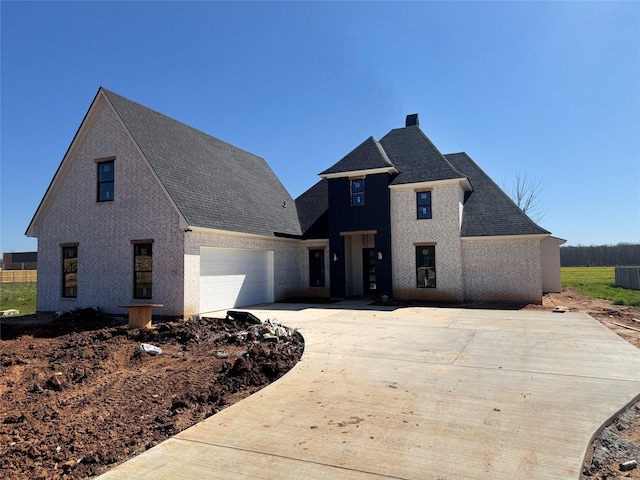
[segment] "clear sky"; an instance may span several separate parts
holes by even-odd
[[[1,29],[1,224],[0,248],[3,252],[36,250],[37,242],[23,234],[100,85],[265,158],[294,198],[318,181],[317,174],[337,161],[370,136],[380,139],[392,128],[404,126],[405,114],[420,113],[420,126],[442,153],[466,152],[501,186],[519,171],[541,181],[547,214],[541,225],[571,245],[640,242],[640,2],[54,2],[1,1]]]

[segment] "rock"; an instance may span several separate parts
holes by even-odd
[[[78,462],[74,461],[76,460],[70,460],[65,462],[61,465],[61,466],[64,472],[67,472],[77,465]]]
[[[60,391],[64,389],[66,385],[66,383],[63,376],[59,375],[54,375],[48,379],[45,385],[45,388],[56,391]]]

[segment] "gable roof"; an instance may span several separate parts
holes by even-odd
[[[294,201],[264,159],[209,135],[105,89],[101,89],[105,95],[189,225],[238,232],[272,236],[276,233],[299,235],[300,230]]]
[[[465,174],[474,186],[474,191],[466,193],[464,206],[461,230],[461,237],[521,235],[551,234],[547,230],[543,229],[530,219],[507,195],[465,152],[445,155],[447,159],[456,169]]]
[[[362,143],[334,165],[319,174],[321,176],[351,172],[384,169],[395,171],[394,166],[390,161],[383,149],[373,137],[370,137]]]
[[[392,185],[454,179],[464,179],[465,176],[454,168],[417,125],[393,129],[379,141],[392,162],[401,173],[392,181]]]
[[[274,236],[278,233],[290,235],[300,235],[300,230],[294,201],[264,159],[218,139],[101,87],[98,92],[30,224],[27,235],[43,207],[45,200],[71,151],[75,142],[82,138],[82,133],[89,125],[90,114],[102,97],[118,117],[188,226],[200,227],[267,236]]]

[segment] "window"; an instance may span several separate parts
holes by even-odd
[[[62,249],[62,293],[62,297],[67,298],[77,298],[77,267],[78,263],[77,246],[64,246]]]
[[[324,255],[324,249],[309,249],[309,277],[310,287],[325,287],[325,278]]]
[[[98,202],[113,201],[114,197],[114,160],[98,162],[97,200]]]
[[[351,179],[351,206],[364,206],[365,204],[364,179],[363,177],[359,179]]]
[[[421,192],[417,192],[417,219],[428,219],[432,218],[431,199],[431,191],[425,191]]]
[[[417,288],[436,288],[436,275],[435,252],[435,246],[431,245],[429,246],[416,246],[416,264],[417,284]]]
[[[152,243],[139,243],[134,245],[134,299],[152,299]]]

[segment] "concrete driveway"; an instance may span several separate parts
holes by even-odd
[[[100,479],[375,479],[528,479],[557,478],[578,479],[588,446],[600,426],[640,395],[640,351],[587,315],[579,313],[432,308],[372,308],[361,302],[345,302],[323,307],[277,304],[250,310],[260,318],[275,318],[303,333],[307,345],[302,359],[291,371],[275,383],[103,475]]]

